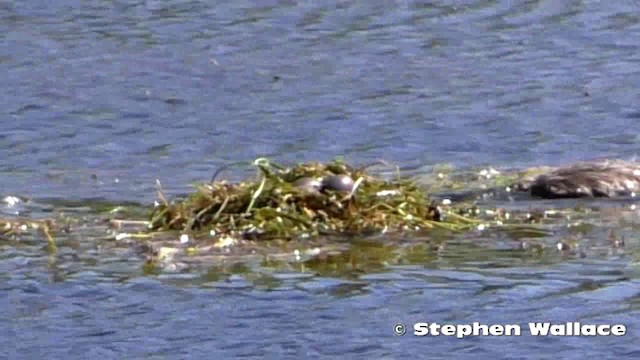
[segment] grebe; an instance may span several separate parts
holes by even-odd
[[[528,191],[533,196],[549,199],[560,198],[607,197],[629,196],[640,191],[640,164],[621,160],[601,160],[595,161],[582,162],[566,166],[558,167],[534,177],[525,179],[515,185],[515,189],[521,191]]]

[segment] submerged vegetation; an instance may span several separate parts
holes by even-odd
[[[223,180],[195,185],[195,191],[185,198],[169,202],[159,187],[158,194],[161,201],[151,214],[151,229],[156,230],[174,230],[190,232],[207,232],[214,234],[232,235],[248,239],[286,239],[322,235],[358,235],[394,231],[423,231],[438,228],[457,230],[469,227],[474,221],[459,215],[444,216],[427,194],[411,180],[403,178],[398,174],[391,180],[367,173],[367,166],[356,168],[338,160],[326,164],[306,163],[286,168],[261,157],[253,162],[258,171],[258,177],[235,183],[229,183]]]
[[[218,179],[217,172],[209,182],[196,184],[190,194],[168,201],[158,181],[158,203],[152,208],[143,205],[119,206],[112,204],[60,203],[46,220],[30,220],[28,200],[10,219],[0,220],[0,241],[12,245],[24,244],[31,240],[46,241],[46,250],[53,255],[58,252],[58,247],[78,247],[74,240],[83,229],[100,228],[108,234],[101,239],[114,246],[128,245],[134,252],[146,255],[145,272],[154,273],[161,269],[172,271],[183,269],[188,264],[226,259],[240,259],[243,255],[264,256],[283,253],[283,261],[288,262],[292,256],[298,261],[305,261],[304,266],[330,269],[337,262],[347,261],[354,270],[360,261],[379,260],[384,263],[393,260],[407,243],[429,244],[440,250],[448,240],[467,241],[481,247],[483,243],[497,243],[514,251],[541,254],[547,249],[580,254],[579,240],[601,224],[593,221],[592,208],[582,203],[567,203],[571,208],[540,209],[529,205],[519,206],[509,202],[508,206],[496,208],[480,198],[465,197],[455,198],[443,197],[442,188],[454,189],[466,179],[475,179],[480,186],[496,183],[513,183],[511,179],[524,175],[501,174],[493,169],[458,178],[439,169],[431,186],[400,175],[400,170],[380,172],[380,168],[371,166],[354,167],[337,160],[324,164],[312,162],[286,167],[261,158],[252,163],[258,175],[236,183]],[[380,254],[369,252],[363,260],[351,252],[346,259],[345,250],[359,243],[380,245]],[[624,245],[624,239],[611,236],[607,242],[613,249]],[[16,206],[14,199],[4,200],[11,209]],[[99,218],[84,217],[95,212],[101,213]],[[407,238],[429,241],[407,242]],[[389,248],[392,244],[393,253],[384,254]],[[261,243],[253,240],[272,240]]]
[[[54,239],[51,234],[51,228],[55,225],[52,219],[43,220],[29,220],[7,219],[0,219],[0,240],[7,239],[20,236],[20,235],[31,232],[39,232],[47,241],[47,250],[54,252],[58,250]]]

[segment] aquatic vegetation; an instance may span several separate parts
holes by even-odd
[[[52,228],[55,225],[53,220],[49,219],[43,220],[8,219],[7,219],[0,219],[0,239],[15,238],[23,234],[28,233],[39,232],[47,241],[47,249],[52,252],[57,252],[57,247],[51,234]]]
[[[185,198],[169,202],[159,187],[158,194],[160,201],[151,215],[151,230],[174,230],[238,236],[247,239],[283,239],[323,235],[358,235],[394,231],[426,231],[437,227],[458,230],[472,227],[473,221],[459,215],[442,217],[441,210],[431,201],[426,193],[412,181],[398,176],[392,180],[368,174],[366,166],[357,168],[338,160],[324,164],[312,162],[285,167],[261,158],[252,162],[259,172],[257,178],[230,184],[223,180],[195,185],[195,191]]]
[[[510,192],[512,187],[519,179],[529,175],[532,170],[528,169],[524,171],[498,170],[492,167],[468,169],[455,169],[452,165],[439,164],[417,174],[415,180],[418,185],[426,189],[429,193],[441,195],[450,195],[455,199],[477,197],[484,193],[498,190]],[[533,170],[536,174],[539,171]]]
[[[135,256],[144,255],[144,273],[181,272],[203,264],[252,261],[275,261],[307,271],[350,277],[362,271],[382,271],[387,264],[401,264],[414,258],[425,263],[459,251],[463,253],[474,247],[473,255],[490,262],[495,250],[512,252],[511,258],[517,261],[560,253],[564,256],[582,256],[589,253],[583,245],[602,224],[603,216],[594,216],[588,203],[567,203],[571,208],[549,208],[547,203],[539,202],[540,208],[530,202],[522,204],[447,198],[416,182],[414,177],[403,177],[398,169],[388,171],[372,165],[354,167],[338,160],[327,163],[305,163],[287,167],[259,158],[252,164],[258,175],[234,183],[214,178],[209,182],[196,184],[190,194],[168,200],[158,182],[158,203],[152,208],[140,204],[84,203],[60,203],[50,219],[34,221],[16,217],[0,222],[0,241],[13,246],[44,241],[47,253],[58,254],[58,248],[78,247],[77,239],[84,239],[81,233],[87,229],[102,229],[97,239],[111,246],[130,248]],[[500,173],[492,169],[473,172],[475,178],[510,183],[521,174]],[[614,249],[624,246],[624,237],[611,237],[605,244]],[[460,240],[466,244],[462,249],[457,244]],[[610,218],[618,219],[614,211]],[[454,178],[453,174],[442,178]]]

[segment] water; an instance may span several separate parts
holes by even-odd
[[[33,197],[40,206],[30,211],[33,217],[49,216],[64,201],[152,202],[156,178],[170,194],[186,192],[190,183],[208,178],[221,165],[267,156],[281,162],[330,159],[338,155],[360,164],[383,158],[414,171],[445,162],[462,169],[489,165],[504,169],[604,157],[631,159],[638,155],[638,74],[640,20],[635,2],[559,1],[324,2],[298,1],[223,2],[177,1],[66,1],[52,2],[0,2],[0,189],[1,194]],[[43,249],[41,238],[0,239],[0,285],[3,295],[0,357],[16,358],[131,357],[321,357],[328,356],[400,358],[420,354],[441,358],[475,353],[500,357],[637,357],[637,243],[634,239],[636,213],[631,212],[622,225],[613,214],[607,225],[627,236],[625,250],[613,249],[599,229],[585,233],[587,257],[550,253],[540,257],[511,248],[510,238],[497,236],[439,240],[457,251],[444,254],[421,248],[407,255],[401,246],[388,251],[397,257],[365,259],[361,268],[338,271],[301,269],[293,258],[273,268],[252,262],[246,266],[215,265],[211,271],[199,267],[177,274],[144,275],[139,253],[128,244],[99,239],[107,231],[94,224],[86,232],[63,239],[56,256]],[[394,337],[393,323],[437,320],[454,322],[525,323],[531,320],[617,322],[627,324],[630,334],[621,338],[475,338],[467,339]],[[245,174],[237,168],[223,175],[235,179]],[[561,234],[542,241],[553,247]]]

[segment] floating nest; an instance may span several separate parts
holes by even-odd
[[[316,163],[305,163],[290,167],[285,167],[261,158],[252,162],[259,172],[256,178],[234,183],[213,180],[209,183],[195,185],[195,191],[184,198],[169,202],[159,186],[158,193],[160,201],[151,214],[151,230],[172,230],[236,236],[247,239],[287,239],[323,235],[358,235],[394,231],[424,231],[435,228],[461,229],[469,226],[471,221],[456,215],[443,217],[441,211],[413,181],[398,176],[393,181],[366,173],[367,167],[356,168],[337,160],[326,164]]]

